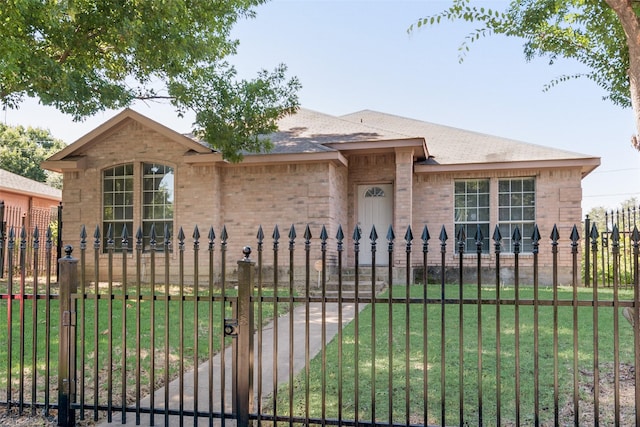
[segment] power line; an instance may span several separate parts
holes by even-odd
[[[596,174],[607,173],[611,173],[627,171],[639,171],[640,173],[640,168],[623,168],[625,169],[606,170],[600,171],[596,171],[592,173]]]
[[[612,196],[610,197],[619,196],[630,196],[628,195],[635,196],[640,196],[640,193],[636,192],[634,193],[621,193],[609,194],[589,195],[583,195],[583,198],[596,197],[607,197]]]

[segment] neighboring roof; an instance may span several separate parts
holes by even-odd
[[[62,197],[62,191],[46,184],[26,178],[2,169],[0,169],[0,191],[3,191],[22,194],[60,201]]]

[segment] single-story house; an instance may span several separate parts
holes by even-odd
[[[160,244],[165,225],[171,230],[173,242],[180,226],[189,238],[197,224],[204,237],[212,225],[218,237],[224,225],[229,235],[227,251],[230,266],[241,258],[243,245],[255,245],[259,225],[269,237],[276,224],[282,233],[281,252],[288,248],[287,230],[293,224],[301,237],[307,224],[316,239],[325,225],[329,235],[328,260],[336,260],[335,236],[339,226],[345,231],[344,259],[353,266],[354,254],[351,235],[357,225],[362,228],[359,265],[371,265],[372,254],[368,237],[374,225],[379,236],[376,265],[388,264],[386,233],[391,224],[397,237],[394,262],[401,269],[406,262],[404,234],[410,224],[416,237],[412,265],[418,267],[422,261],[421,233],[425,224],[431,233],[430,260],[440,263],[439,233],[443,225],[449,236],[446,261],[452,267],[458,266],[455,239],[457,229],[465,228],[469,253],[476,254],[475,235],[479,225],[484,237],[483,254],[487,266],[495,259],[492,235],[497,224],[503,232],[501,266],[508,270],[513,263],[511,236],[516,224],[523,234],[521,264],[531,266],[531,234],[536,223],[543,237],[540,254],[541,281],[550,281],[551,250],[548,238],[555,223],[560,231],[562,248],[569,248],[570,229],[581,222],[581,180],[600,164],[600,158],[368,110],[336,117],[304,109],[279,121],[279,132],[268,136],[276,147],[269,153],[247,154],[240,163],[227,163],[219,152],[187,135],[180,134],[128,108],[48,159],[42,166],[64,174],[63,204],[64,244],[79,245],[81,226],[86,225],[90,237],[98,224],[104,234],[111,225],[117,245],[124,225],[132,235],[141,226],[144,256],[149,256],[151,224],[155,224]],[[564,284],[571,280],[571,261],[569,249],[561,250],[559,278]],[[298,238],[295,254],[296,266],[304,265],[303,237]],[[313,260],[320,257],[319,240],[313,248]],[[271,251],[265,250],[265,263],[270,262]],[[269,248],[270,238],[265,239],[265,249]],[[178,258],[175,249],[170,258]]]
[[[1,219],[5,224],[7,234],[10,227],[20,227],[24,226],[31,230],[36,226],[42,228],[43,225],[48,226],[52,210],[57,208],[62,199],[62,191],[44,183],[33,180],[2,169],[0,169],[0,199],[4,204],[4,213]]]

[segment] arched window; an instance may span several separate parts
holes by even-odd
[[[129,238],[128,243],[128,251],[133,248],[137,227],[133,225],[142,223],[143,241],[143,250],[150,250],[151,227],[155,224],[157,246],[156,250],[164,250],[165,228],[173,236],[174,202],[174,171],[172,167],[166,165],[154,163],[146,163],[136,164],[130,163],[103,170],[103,235],[105,250],[110,228],[116,251],[122,249],[122,231],[126,225]],[[140,186],[134,185],[136,181]]]
[[[384,190],[379,187],[372,187],[367,190],[365,194],[365,198],[374,197],[385,197],[385,195]]]

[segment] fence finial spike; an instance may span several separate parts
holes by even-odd
[[[596,223],[594,222],[591,227],[590,234],[590,235],[592,242],[596,242],[599,236],[599,234]]]
[[[481,227],[478,223],[476,230],[476,234],[475,232],[474,238],[476,242],[477,245],[479,241],[481,244],[484,238],[481,228]]]
[[[638,226],[636,225],[633,226],[633,230],[631,233],[631,241],[633,242],[634,246],[637,246],[639,244],[640,238],[640,232],[638,232]]]
[[[153,247],[157,242],[157,234],[156,230],[155,223],[153,223],[151,224],[150,235],[150,243]]]
[[[108,245],[112,245],[114,244],[113,237],[113,233],[112,226],[110,223],[107,230],[107,243]]]
[[[312,234],[311,233],[309,224],[307,224],[305,230],[304,237],[307,242],[312,238]]]
[[[406,230],[405,235],[404,237],[405,241],[410,242],[414,239],[414,235],[413,237],[411,226],[409,225]]]
[[[443,224],[440,234],[439,239],[444,245],[448,238],[445,227]]]
[[[378,237],[377,231],[375,225],[373,225],[369,235],[369,238],[372,243],[374,243],[377,241]]]
[[[336,235],[336,240],[337,238],[338,242],[342,242],[344,239],[344,233],[341,225],[339,225],[338,228]]]
[[[516,225],[513,231],[512,235],[512,239],[514,243],[520,243],[522,239],[522,235],[518,225]]]
[[[224,224],[221,233],[221,238],[222,244],[226,244],[228,239],[228,235],[226,227]]]
[[[614,224],[613,227],[611,235],[612,240],[613,244],[614,245],[618,244],[620,240],[620,236],[619,229],[617,224]]]
[[[168,223],[165,223],[164,226],[164,231],[165,243],[168,244],[170,243],[171,237],[171,231]]]
[[[534,224],[534,229],[531,238],[533,243],[536,244],[540,241],[541,237],[537,224]]]
[[[460,243],[464,243],[465,239],[466,241],[466,235],[465,228],[466,227],[462,226],[460,227],[459,227],[457,232],[456,234],[456,238],[459,244]]]
[[[494,229],[494,232],[492,238],[493,239],[495,243],[499,243],[502,239],[501,233],[498,225],[496,225]]]
[[[328,238],[328,233],[324,224],[321,229],[320,237],[323,242],[327,242],[326,241]]]
[[[578,230],[576,225],[574,223],[570,236],[572,243],[577,244],[577,243],[580,238]]]
[[[425,223],[422,233],[421,238],[425,243],[429,241],[427,240],[430,240],[430,233],[429,233],[427,225]]]
[[[637,226],[634,225],[634,228],[631,235],[631,238],[634,243],[634,245],[638,245],[640,240],[640,233]]]
[[[553,243],[557,243],[560,238],[559,232],[556,224],[554,224],[550,237]]]
[[[357,242],[359,242],[361,238],[361,229],[359,225],[356,225],[353,235],[353,240]]]
[[[121,234],[121,239],[122,237],[123,242],[128,241],[128,230],[126,224],[124,224],[123,227]]]

